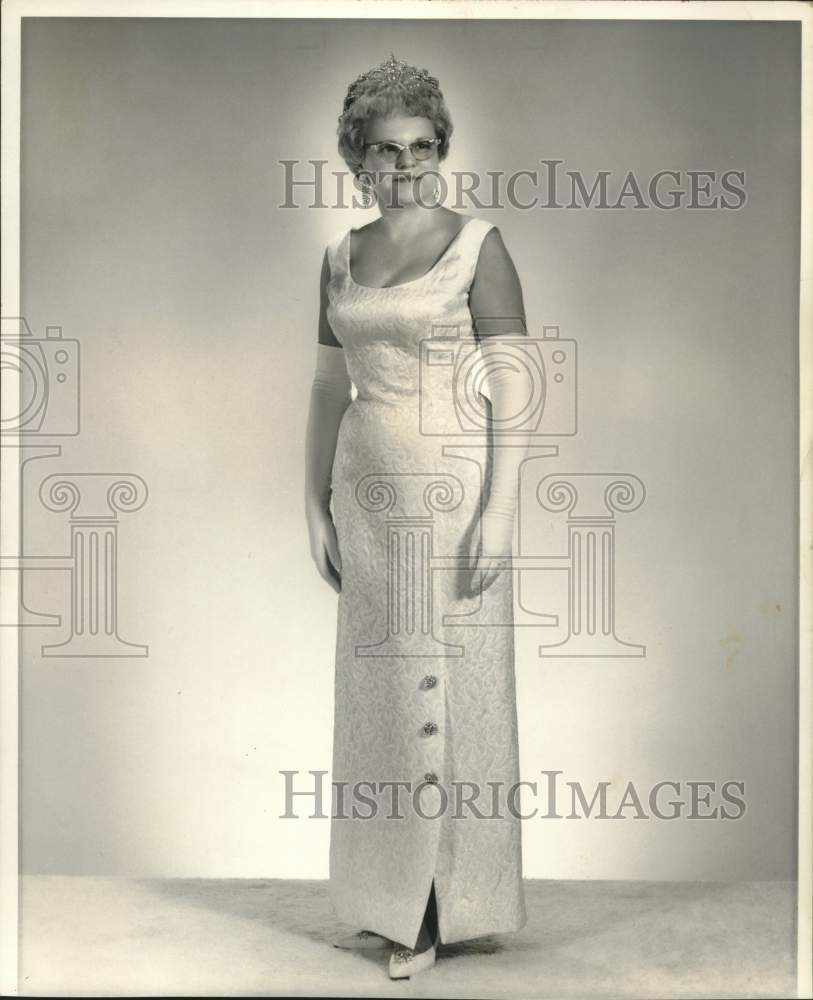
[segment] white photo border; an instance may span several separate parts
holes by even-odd
[[[811,164],[813,157],[813,85],[811,81],[813,9],[803,2],[722,2],[695,0],[654,2],[587,0],[363,0],[94,0],[4,0],[2,7],[2,103],[0,221],[0,298],[4,315],[20,316],[20,49],[22,18],[51,17],[253,18],[454,19],[796,21],[801,23],[801,210],[799,372],[799,669],[797,969],[797,997],[813,997],[813,916],[813,838],[811,796],[813,781],[813,428],[813,315],[810,308],[813,253],[813,204],[811,200]],[[0,921],[0,994],[18,995],[19,829],[18,801],[19,783],[18,736],[19,634],[14,628],[0,628]],[[19,554],[21,517],[17,458],[14,447],[0,449],[0,530],[5,554]],[[0,621],[16,620],[20,594],[18,573],[5,573],[0,580]],[[18,410],[19,395],[6,379],[1,403],[3,420]]]

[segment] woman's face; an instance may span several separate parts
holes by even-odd
[[[365,140],[366,144],[362,170],[370,172],[380,204],[397,207],[417,202],[423,206],[431,206],[438,181],[439,165],[437,146],[428,150],[429,156],[421,160],[409,146],[422,140],[437,138],[432,119],[421,117],[374,117],[368,122]],[[391,142],[405,147],[396,154],[395,147],[386,145]],[[376,149],[368,148],[372,142],[384,144]]]

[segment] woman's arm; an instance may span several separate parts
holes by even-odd
[[[341,564],[335,530],[329,508],[332,469],[340,424],[345,411],[350,402],[351,381],[348,375],[343,350],[330,327],[326,317],[329,264],[325,253],[320,280],[320,304],[319,327],[315,367],[311,390],[305,449],[305,505],[312,555],[320,573],[335,591],[339,592]]]
[[[491,401],[492,417],[496,426],[520,412],[527,397],[528,371],[513,364],[500,343],[506,337],[528,336],[521,286],[516,270],[496,226],[487,235],[483,242],[470,295],[470,306],[475,334],[480,344]],[[471,590],[476,592],[478,579],[481,591],[489,587],[512,554],[514,522],[518,500],[519,469],[527,453],[528,433],[518,430],[511,432],[512,445],[499,446],[499,436],[495,440],[490,492],[470,548],[470,556],[477,561],[472,573]]]

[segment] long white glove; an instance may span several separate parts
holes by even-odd
[[[331,475],[340,424],[345,411],[351,402],[351,381],[348,374],[343,349],[319,343],[317,347],[316,364],[312,383],[306,436],[305,459],[305,504],[312,556],[322,577],[338,592],[340,587],[341,562],[335,530],[329,508],[331,489]]]
[[[490,493],[480,519],[479,530],[473,534],[469,554],[477,562],[473,570],[470,585],[472,591],[488,589],[512,556],[514,525],[518,502],[520,466],[526,456],[530,438],[527,430],[511,430],[512,445],[501,444],[503,437],[500,432],[492,436],[493,458]],[[513,364],[500,345],[501,335],[495,334],[481,338],[480,348],[486,373],[485,394],[491,399],[491,409],[496,428],[505,427],[504,421],[520,412],[526,402],[529,389],[527,369],[522,367],[518,361]]]

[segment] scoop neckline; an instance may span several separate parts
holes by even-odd
[[[446,257],[454,245],[460,238],[468,226],[479,220],[471,216],[461,227],[446,247],[442,254],[427,272],[417,278],[394,285],[380,286],[372,286],[359,283],[353,277],[351,271],[351,256],[350,251],[351,233],[363,227],[351,226],[346,236],[345,263],[345,270],[351,284],[356,287],[368,290],[393,290],[413,285],[428,278],[439,266]]]

